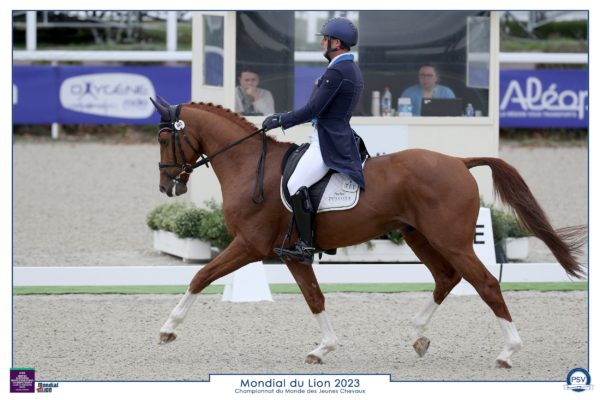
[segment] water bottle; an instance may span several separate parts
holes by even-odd
[[[386,85],[381,101],[381,112],[382,116],[388,116],[392,115],[392,95],[390,89]]]
[[[373,91],[372,93],[372,97],[371,110],[372,116],[380,116],[380,92],[378,91]]]
[[[475,114],[474,108],[472,104],[470,103],[468,103],[465,110],[465,116],[469,117],[473,117]]]
[[[405,98],[399,97],[401,98],[398,98],[397,106],[398,116],[412,116],[412,103],[410,98],[404,97]]]

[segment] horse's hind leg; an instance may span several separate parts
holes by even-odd
[[[316,319],[323,334],[323,338],[319,346],[307,355],[305,362],[311,364],[320,364],[327,353],[336,349],[338,343],[337,338],[329,319],[325,312],[325,300],[320,288],[312,267],[292,261],[288,261],[287,265],[298,285],[309,307]]]
[[[442,240],[432,245],[441,252],[459,274],[473,286],[483,300],[492,310],[496,316],[505,340],[505,345],[502,351],[496,359],[496,366],[502,368],[512,368],[511,355],[520,349],[522,342],[503,298],[498,280],[492,275],[475,254],[469,235],[465,235],[462,244],[456,242],[456,238],[460,237],[460,232],[447,232]]]
[[[492,310],[496,316],[505,340],[505,345],[502,351],[496,359],[496,366],[500,368],[511,368],[512,364],[511,357],[514,352],[520,350],[522,343],[519,335],[502,295],[499,282],[487,269],[477,257],[472,248],[466,250],[467,255],[459,256],[455,256],[451,262],[462,276],[465,279],[473,286],[483,300]]]
[[[433,248],[427,240],[420,232],[415,230],[402,233],[406,242],[421,261],[425,264],[432,274],[435,282],[435,287],[432,298],[429,299],[425,305],[415,316],[412,321],[414,342],[413,347],[420,357],[424,356],[429,347],[430,341],[424,334],[426,328],[434,313],[450,292],[461,279],[457,272],[453,269],[451,265],[438,251]]]

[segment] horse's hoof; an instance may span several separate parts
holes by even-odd
[[[430,340],[428,338],[424,337],[420,337],[413,343],[413,347],[418,355],[420,356],[418,357],[423,357],[426,353],[428,349],[430,344]]]
[[[321,358],[311,354],[310,354],[306,357],[305,362],[305,363],[310,364],[322,364],[322,362]]]
[[[512,365],[510,361],[508,360],[497,359],[496,362],[496,367],[499,368],[503,368],[508,369],[512,368]]]
[[[159,343],[160,345],[169,343],[173,341],[177,338],[177,335],[174,333],[170,333],[160,332],[160,338]]]

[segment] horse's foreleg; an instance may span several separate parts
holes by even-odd
[[[402,233],[406,242],[423,263],[425,264],[432,274],[435,282],[435,287],[432,298],[428,299],[425,305],[415,316],[412,321],[413,329],[413,347],[420,357],[425,355],[430,345],[430,341],[424,334],[427,326],[436,310],[453,288],[461,279],[458,274],[439,252],[434,249],[420,232],[416,231]]]
[[[175,340],[177,336],[175,332],[176,328],[182,323],[191,307],[199,294],[192,294],[188,287],[188,289],[183,297],[177,305],[171,312],[167,320],[162,327],[159,334],[160,339],[159,344],[165,344]]]
[[[247,264],[256,260],[256,258],[250,257],[242,243],[238,240],[234,240],[228,247],[204,267],[197,272],[191,282],[184,296],[170,314],[167,320],[160,330],[160,344],[168,343],[176,339],[177,336],[175,332],[176,328],[183,322],[187,314],[201,291],[217,279],[230,273]]]
[[[312,267],[292,261],[288,261],[287,265],[298,285],[309,307],[316,319],[323,334],[323,338],[319,346],[306,356],[305,362],[311,364],[320,364],[326,354],[336,349],[338,343],[337,338],[329,319],[325,312],[325,300],[320,288]]]

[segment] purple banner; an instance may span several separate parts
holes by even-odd
[[[589,119],[588,110],[588,96],[589,92],[588,75],[588,70],[502,70],[500,76],[500,126],[504,128],[518,127],[523,128],[549,128],[556,127],[587,128]]]

